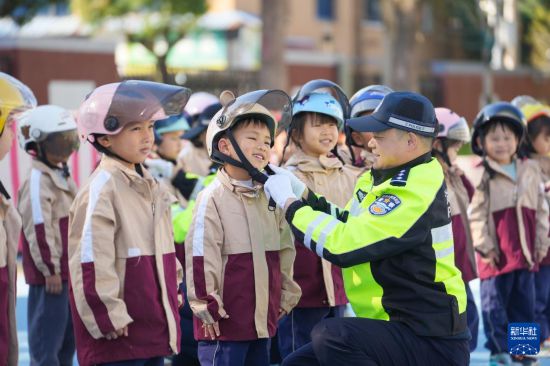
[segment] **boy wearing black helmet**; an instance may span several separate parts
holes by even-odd
[[[548,209],[541,183],[541,172],[539,166],[531,160],[518,158],[516,154],[520,143],[524,137],[523,117],[520,111],[510,103],[500,102],[488,105],[481,110],[474,123],[472,138],[472,151],[483,158],[479,167],[481,171],[481,179],[476,188],[470,208],[470,220],[473,242],[477,255],[477,261],[481,286],[481,301],[484,329],[488,340],[486,346],[491,352],[491,362],[495,364],[510,364],[510,359],[523,365],[534,365],[537,359],[522,355],[508,355],[507,335],[508,322],[534,322],[534,272],[538,270],[539,263],[545,256],[548,249]]]

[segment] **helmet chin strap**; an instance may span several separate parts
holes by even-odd
[[[47,166],[51,169],[57,170],[61,170],[62,172],[63,177],[66,178],[70,177],[70,172],[68,166],[66,162],[61,162],[62,166],[60,167],[49,162],[46,157],[40,144],[36,144],[37,148],[37,156],[38,160],[45,164]]]
[[[103,153],[108,156],[112,157],[127,163],[130,164],[134,165],[136,172],[141,176],[143,176],[143,171],[141,165],[142,164],[137,164],[129,161],[123,158],[117,154],[98,143],[97,140],[92,141],[88,140],[99,152]]]
[[[267,181],[268,177],[267,175],[263,173],[252,165],[245,156],[240,147],[235,139],[231,129],[226,130],[226,134],[232,145],[240,160],[239,161],[227,155],[222,153],[218,149],[213,149],[212,155],[216,158],[229,164],[242,169],[246,170],[253,180],[263,184]],[[268,207],[270,211],[274,210],[276,206],[274,201],[271,197]],[[274,173],[267,165],[265,169],[269,175],[273,175]]]
[[[449,158],[448,153],[448,145],[446,139],[439,139],[440,143],[441,143],[442,151],[438,150],[434,148],[432,150],[432,154],[438,156],[443,159],[443,160],[448,167],[451,167],[452,164]]]

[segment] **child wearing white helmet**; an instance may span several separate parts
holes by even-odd
[[[469,223],[467,210],[475,190],[472,184],[461,169],[455,164],[458,152],[463,145],[470,141],[470,133],[468,125],[465,119],[449,109],[440,107],[434,109],[439,127],[439,132],[433,144],[432,155],[437,158],[443,169],[447,190],[455,249],[455,264],[461,271],[463,280],[466,286],[467,304],[467,320],[471,335],[469,344],[471,352],[476,348],[479,322],[479,317],[473,295],[470,289],[469,282],[478,277],[475,259],[475,255]]]
[[[371,168],[374,157],[368,143],[372,137],[372,133],[363,131],[364,120],[359,120],[350,124],[350,120],[346,120],[344,129],[346,140],[347,151],[342,154],[345,162],[355,168],[358,175]],[[361,89],[354,94],[350,100],[351,113],[350,118],[352,119],[368,115],[372,113],[382,101],[383,97],[394,90],[384,85],[370,85]]]
[[[185,108],[185,113],[191,126],[185,133],[182,138],[190,142],[185,145],[178,158],[178,162],[186,172],[196,174],[203,177],[209,175],[213,164],[208,155],[206,147],[206,131],[210,122],[212,109],[217,109],[214,113],[221,108],[218,98],[212,94],[205,92],[198,92],[192,94]],[[210,114],[210,118],[206,117]]]
[[[326,80],[313,80],[303,85],[294,99],[292,121],[288,129],[289,136],[298,148],[286,163],[285,167],[297,176],[311,190],[324,195],[332,202],[343,205],[351,198],[356,180],[356,173],[344,165],[336,150],[339,133],[343,128],[344,120],[349,114],[349,105],[346,96],[338,85]],[[302,288],[302,297],[295,309],[281,320],[278,338],[280,352],[283,359],[295,350],[311,341],[310,332],[319,321],[325,318],[343,316],[347,301],[344,289],[341,269],[320,258],[301,245],[297,245],[294,269],[294,278]]]
[[[33,364],[40,365],[65,364],[72,362],[75,346],[69,303],[67,246],[69,210],[77,191],[77,187],[67,168],[67,161],[72,153],[78,151],[79,143],[77,128],[74,118],[68,110],[54,105],[43,105],[24,113],[18,120],[18,135],[20,147],[33,157],[30,175],[20,188],[19,193],[18,209],[23,220],[23,267],[26,281],[29,286],[28,309],[28,326],[29,350]],[[49,329],[49,337],[42,337],[43,329]]]
[[[175,254],[171,218],[171,205],[177,199],[141,165],[154,147],[154,121],[181,114],[190,94],[189,89],[153,82],[129,80],[97,87],[79,107],[77,122],[82,138],[91,143],[103,155],[100,163],[86,184],[79,191],[70,210],[69,249],[69,268],[72,291],[70,295],[79,365],[122,363],[126,365],[164,365],[164,357],[178,352],[180,347],[179,306],[178,286],[182,280],[183,271]]]
[[[300,298],[300,289],[292,277],[292,269],[295,253],[288,226],[280,209],[268,209],[268,200],[263,190],[263,182],[268,179],[264,172],[267,167],[277,122],[274,115],[279,113],[283,123],[290,118],[290,99],[284,92],[277,90],[258,90],[236,97],[230,92],[224,91],[220,97],[223,107],[211,120],[206,135],[206,145],[210,158],[223,166],[217,172],[216,179],[199,194],[185,247],[187,289],[189,302],[194,314],[195,338],[199,340],[198,353],[201,366],[250,365],[269,366],[268,342],[276,333],[278,319],[292,310]]]
[[[520,109],[524,116],[524,119],[527,125],[527,137],[520,149],[525,157],[535,160],[541,168],[547,201],[550,200],[550,126],[550,106],[543,103],[529,96],[519,96],[513,99],[511,103]],[[550,255],[546,255],[541,261],[539,270],[535,275],[535,291],[536,295],[535,310],[535,320],[540,326],[541,355],[550,356]]]
[[[0,295],[0,365],[14,366],[18,365],[18,347],[16,317],[16,303],[17,249],[22,223],[19,215],[11,202],[11,197],[0,180]],[[4,158],[11,148],[13,139],[15,135],[14,130],[15,121],[19,112],[36,106],[36,100],[32,92],[28,87],[9,75],[0,72],[0,161]]]

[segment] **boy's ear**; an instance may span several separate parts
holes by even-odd
[[[106,148],[108,148],[112,146],[112,140],[110,139],[110,135],[106,135],[99,137],[97,140],[100,145]]]
[[[229,140],[226,138],[220,138],[220,139],[218,142],[218,150],[222,153],[228,155],[229,155],[230,152],[229,147],[231,145]]]
[[[477,136],[476,141],[476,142],[478,146],[482,146],[482,142],[479,136],[478,138]]]

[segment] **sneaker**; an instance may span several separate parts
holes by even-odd
[[[539,366],[540,364],[536,357],[531,356],[515,355],[511,355],[512,364],[510,365],[515,366]]]
[[[490,357],[490,361],[489,365],[492,366],[508,366],[512,365],[510,355],[507,353],[499,353],[497,354],[492,354]]]

